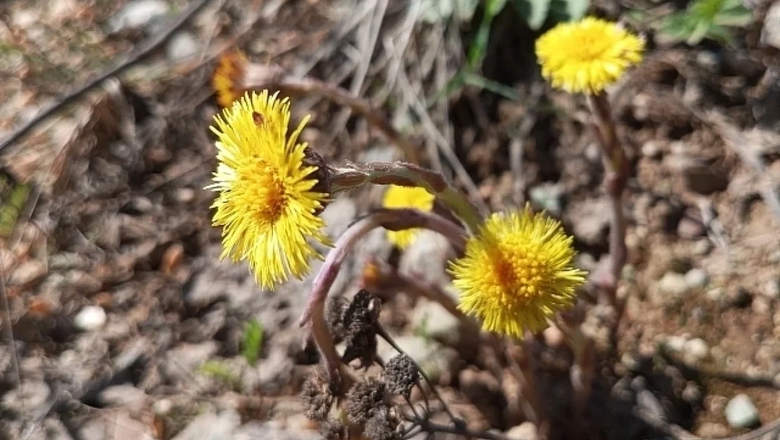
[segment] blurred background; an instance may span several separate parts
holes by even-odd
[[[550,431],[554,438],[621,439],[737,436],[780,419],[780,95],[780,4],[760,0],[622,1],[588,0],[208,0],[31,0],[0,3],[0,228],[3,289],[0,355],[0,439],[318,439],[317,429],[304,417],[297,396],[302,381],[318,357],[296,325],[314,274],[269,293],[258,288],[245,265],[220,262],[220,231],[210,226],[212,193],[205,190],[215,166],[214,138],[208,127],[219,110],[210,82],[220,53],[239,47],[255,65],[278,65],[293,78],[313,77],[364,98],[416,147],[421,163],[447,175],[476,202],[494,211],[529,203],[557,218],[575,236],[579,267],[593,271],[603,264],[608,250],[609,209],[602,185],[603,168],[583,97],[552,90],[542,78],[534,53],[534,39],[557,23],[593,15],[617,21],[646,38],[645,60],[610,91],[618,129],[632,163],[626,199],[629,258],[619,293],[628,300],[616,341],[605,331],[610,317],[591,307],[583,328],[597,346],[596,375],[586,413],[578,425]],[[384,296],[383,322],[434,379],[455,410],[475,429],[493,429],[515,439],[536,440],[537,427],[522,418],[515,384],[492,376],[475,358],[476,348],[442,307],[398,294]],[[294,98],[293,121],[313,115],[302,137],[330,162],[402,159],[404,153],[350,110],[313,95]],[[427,233],[401,253],[377,230],[352,255],[332,294],[353,294],[370,257],[427,281],[448,283],[444,260],[451,252],[441,237]],[[539,393],[554,427],[572,424],[571,353],[554,327],[534,340]],[[381,200],[382,187],[338,196],[323,214],[332,238]],[[777,428],[761,438],[778,439]]]

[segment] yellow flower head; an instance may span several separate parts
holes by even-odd
[[[435,197],[423,188],[415,187],[407,187],[394,185],[390,185],[384,195],[382,207],[391,209],[412,208],[424,211],[431,211],[434,204]],[[397,231],[387,231],[387,237],[390,242],[400,248],[404,249],[410,246],[419,232],[419,228],[414,228]]]
[[[215,118],[216,126],[210,127],[219,139],[216,143],[218,164],[213,183],[207,187],[219,193],[212,207],[217,209],[212,222],[216,226],[223,226],[223,258],[230,256],[233,261],[246,259],[260,286],[264,288],[272,288],[292,275],[300,278],[309,271],[309,257],[322,258],[308,241],[309,237],[329,246],[329,240],[319,231],[324,222],[315,213],[322,208],[327,195],[313,190],[317,180],[311,176],[317,171],[317,167],[305,165],[304,158],[307,143],[298,143],[298,138],[308,118],[302,122],[288,138],[287,133],[290,116],[290,102],[264,91],[248,93]]]
[[[542,68],[542,75],[552,83],[553,87],[560,88],[570,93],[580,93],[597,94],[616,81],[623,75],[627,68],[641,61],[644,42],[641,38],[627,31],[615,23],[592,17],[587,17],[578,22],[561,23],[540,37],[536,42],[536,53]]]
[[[576,288],[584,282],[586,273],[572,266],[574,254],[571,237],[564,234],[559,222],[540,214],[533,214],[527,204],[525,210],[506,213],[494,213],[473,237],[467,241],[465,255],[451,264],[450,271],[454,277],[453,283],[460,291],[459,309],[482,320],[483,329],[521,338],[526,330],[536,332],[546,327],[548,319],[557,312],[573,303]]]
[[[240,89],[239,88],[247,66],[248,60],[243,52],[237,50],[229,52],[223,53],[220,57],[216,68],[212,77],[212,86],[217,96],[217,100],[219,105],[224,108],[228,108],[235,100],[239,98]]]

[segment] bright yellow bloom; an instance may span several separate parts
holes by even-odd
[[[483,329],[521,338],[526,330],[535,332],[547,327],[549,319],[557,312],[573,303],[576,288],[584,283],[586,273],[571,264],[575,253],[572,244],[572,238],[564,233],[559,222],[540,214],[533,214],[528,204],[524,211],[515,211],[507,213],[494,213],[473,237],[467,241],[465,255],[449,265],[454,278],[453,283],[460,291],[459,309],[482,320]]]
[[[423,211],[431,211],[434,204],[435,197],[423,188],[415,187],[409,187],[390,185],[384,195],[382,207],[391,209],[408,208],[417,209]],[[389,241],[400,249],[404,249],[410,246],[419,232],[418,228],[395,231],[387,231],[387,237]]]
[[[553,87],[560,88],[570,93],[580,93],[597,94],[616,81],[623,75],[627,68],[641,61],[644,42],[641,38],[631,33],[614,23],[593,17],[587,17],[578,22],[559,24],[536,40],[536,53],[542,68],[542,75],[552,83]]]
[[[328,194],[312,191],[317,181],[312,175],[318,168],[304,164],[304,151],[307,147],[307,143],[298,143],[298,138],[308,118],[303,121],[288,138],[287,133],[290,116],[290,102],[264,91],[248,93],[215,118],[216,126],[210,127],[219,139],[216,143],[218,164],[213,183],[207,187],[219,193],[212,207],[217,209],[212,222],[216,226],[223,226],[223,258],[230,256],[233,261],[247,259],[260,287],[271,288],[291,275],[300,278],[309,271],[309,257],[322,258],[307,240],[311,238],[325,244],[331,244],[320,231],[324,221],[315,214],[322,206]]]
[[[224,108],[228,108],[239,96],[240,91],[239,86],[245,73],[248,60],[243,52],[237,50],[229,52],[223,53],[220,57],[216,68],[212,77],[212,86],[216,94],[218,104]]]

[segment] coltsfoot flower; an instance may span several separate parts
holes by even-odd
[[[239,84],[241,84],[247,67],[248,61],[244,53],[235,49],[234,51],[226,52],[221,55],[216,68],[212,77],[212,86],[216,94],[217,101],[220,106],[227,109],[235,100],[239,98]]]
[[[435,197],[423,188],[415,187],[407,187],[394,185],[390,185],[384,195],[382,206],[391,209],[412,208],[424,211],[431,211],[434,205]],[[404,249],[410,246],[419,232],[419,228],[414,228],[397,231],[387,231],[387,237],[389,241],[400,249]]]
[[[526,330],[535,332],[545,328],[553,315],[573,303],[576,288],[584,283],[586,272],[573,267],[572,261],[575,253],[572,244],[572,238],[564,233],[559,222],[540,214],[533,214],[528,204],[524,210],[504,213],[494,213],[467,243],[464,256],[450,264],[450,270],[454,277],[453,283],[460,291],[459,309],[482,320],[482,329],[521,338]]]
[[[536,40],[536,53],[542,68],[542,75],[552,83],[553,87],[560,88],[570,93],[597,94],[619,79],[630,66],[637,64],[641,61],[645,41],[615,23],[592,17],[587,17],[578,22],[560,23]]]
[[[310,267],[309,259],[322,257],[310,244],[309,238],[329,246],[329,240],[321,231],[324,221],[315,214],[322,209],[328,195],[314,190],[318,168],[309,165],[305,158],[306,143],[299,143],[298,139],[308,117],[287,137],[290,114],[290,102],[264,91],[248,93],[215,118],[215,126],[210,127],[219,139],[216,143],[218,166],[211,185],[206,187],[219,193],[212,207],[217,209],[212,221],[215,226],[222,226],[223,248],[222,258],[229,256],[235,261],[247,259],[260,287],[271,288],[292,276],[300,278],[308,272]]]

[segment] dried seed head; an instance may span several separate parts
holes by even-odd
[[[390,414],[388,408],[384,407],[377,410],[366,423],[364,429],[364,436],[371,440],[401,440],[401,435],[396,430],[398,424]]]
[[[300,397],[304,407],[306,416],[310,419],[316,421],[325,421],[330,411],[331,406],[334,400],[334,396],[327,373],[321,366],[317,366],[303,383],[302,389]]]
[[[376,326],[379,313],[381,309],[381,301],[366,290],[360,290],[355,296],[343,315],[342,322],[346,331],[346,346],[342,361],[347,364],[355,359],[360,359],[362,368],[368,368],[373,362],[375,357],[377,344],[376,337],[377,330]]]
[[[338,343],[342,341],[346,335],[346,330],[343,321],[343,316],[347,306],[346,301],[341,295],[336,297],[332,297],[328,302],[326,306],[325,317],[335,343]]]
[[[347,440],[347,430],[345,425],[341,421],[333,419],[331,419],[321,424],[319,431],[321,436],[326,440]]]
[[[414,385],[416,384],[420,376],[419,372],[412,359],[407,354],[399,354],[388,361],[385,367],[384,376],[390,391],[394,393],[408,398]]]
[[[385,383],[375,378],[369,378],[368,381],[357,382],[351,387],[346,396],[345,408],[350,421],[357,424],[362,424],[369,420],[378,409],[385,407]]]

